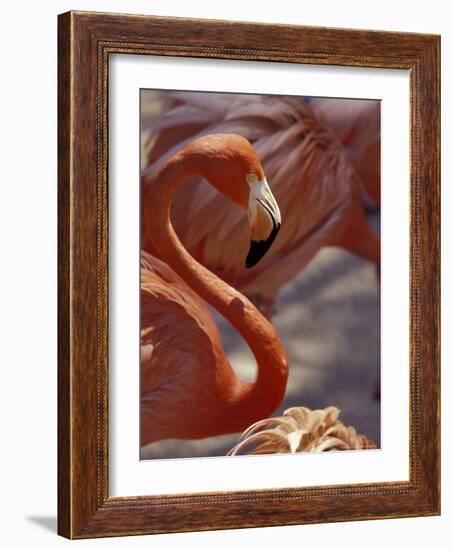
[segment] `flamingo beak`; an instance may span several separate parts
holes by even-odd
[[[251,240],[250,247],[245,262],[246,268],[250,268],[256,265],[262,258],[270,248],[277,235],[281,225],[281,214],[277,203],[265,179],[251,185],[250,189],[248,211],[248,216],[251,229]]]

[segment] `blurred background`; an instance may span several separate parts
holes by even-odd
[[[378,275],[374,264],[340,248],[327,246],[320,249],[305,266],[281,287],[271,308],[271,320],[281,338],[289,358],[290,370],[285,398],[273,416],[278,416],[291,406],[306,406],[313,409],[334,405],[341,410],[340,419],[347,425],[351,425],[380,446],[380,295]],[[343,128],[336,114],[331,119],[331,128],[343,142],[360,175],[370,180],[370,193],[363,194],[367,220],[376,233],[380,231],[379,192],[379,105],[376,112],[372,105],[372,120],[366,118],[370,103],[379,103],[363,100],[330,99],[337,113],[338,104],[341,116],[348,116],[355,128],[352,132]],[[141,449],[141,459],[183,458],[205,456],[223,456],[235,445],[240,433],[194,441],[169,440],[153,443]],[[170,104],[168,91],[141,90],[141,166],[143,171],[148,168],[157,133],[156,128],[162,128],[162,118]],[[209,308],[219,328],[225,352],[238,375],[246,380],[253,381],[257,373],[254,358],[241,337],[217,312]],[[318,104],[318,115],[326,125],[324,114],[328,112],[328,99],[321,98]],[[378,145],[360,149],[361,143],[369,139],[369,132],[378,138]],[[235,94],[209,94],[219,96],[223,102],[239,96]],[[316,98],[300,98],[305,104],[316,106]],[[198,92],[183,92],[190,95]]]

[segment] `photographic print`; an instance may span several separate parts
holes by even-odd
[[[141,326],[140,417],[141,459],[154,459],[376,449],[380,444],[380,100],[150,90],[140,90],[141,161]]]

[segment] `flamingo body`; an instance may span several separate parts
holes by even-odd
[[[205,304],[168,265],[143,251],[141,266],[141,439],[146,442],[169,438],[196,439],[221,432],[222,416],[226,413],[222,405],[243,389],[239,380],[234,378],[231,366],[224,354],[217,328]]]
[[[348,99],[347,101],[321,98],[312,98],[309,104],[318,118],[332,129],[344,147],[356,170],[362,184],[363,192],[363,201],[367,209],[372,210],[380,206],[381,199],[380,192],[380,102],[373,100],[358,100]]]

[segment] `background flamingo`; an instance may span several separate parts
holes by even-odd
[[[219,191],[240,207],[247,210],[251,228],[251,244],[246,260],[248,266],[258,262],[272,241],[281,221],[278,207],[266,183],[262,168],[251,145],[242,137],[234,135],[216,135],[198,139],[167,161],[159,172],[149,183],[144,206],[144,218],[150,240],[165,263],[147,254],[143,254],[141,278],[141,336],[142,340],[141,371],[141,445],[167,438],[196,439],[243,430],[253,422],[273,412],[284,396],[288,372],[287,357],[278,336],[272,326],[246,298],[195,261],[185,250],[174,232],[169,216],[172,197],[189,176],[194,174],[203,176]],[[243,336],[255,356],[258,367],[256,382],[246,382],[237,377],[224,353],[218,332],[201,297],[227,318]]]
[[[341,142],[354,165],[361,180],[363,192],[363,202],[367,209],[373,210],[379,207],[381,202],[380,191],[380,102],[371,100],[356,100],[350,99],[346,100],[326,98],[311,98],[309,104],[319,120],[328,125],[334,132]]]
[[[270,315],[277,291],[307,264],[324,245],[337,245],[379,264],[380,253],[379,238],[368,225],[363,208],[363,193],[360,175],[370,163],[361,162],[362,152],[368,150],[364,132],[352,129],[361,127],[367,111],[356,108],[351,130],[339,135],[340,115],[335,113],[333,130],[326,123],[325,106],[319,100],[313,103],[319,116],[303,98],[247,95],[165,92],[166,106],[158,122],[150,127],[153,137],[144,172],[145,177],[154,174],[169,157],[195,137],[213,132],[237,132],[251,140],[261,160],[271,187],[283,214],[284,224],[270,251],[258,266],[248,272],[244,268],[242,259],[247,247],[245,217],[198,178],[178,193],[173,204],[172,218],[177,232],[185,246],[194,257],[219,276],[249,296]],[[379,106],[373,101],[372,128],[379,126]],[[374,141],[374,132],[369,131],[369,141]],[[340,139],[347,143],[349,153],[342,145]],[[145,239],[142,244],[152,251]],[[357,150],[356,143],[361,143],[361,151]]]

